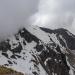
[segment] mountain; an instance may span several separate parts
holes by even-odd
[[[11,68],[26,75],[75,75],[75,45],[74,47],[75,43],[75,35],[74,35],[67,30],[62,28],[53,30],[49,29],[36,26],[27,26],[29,27],[25,27],[19,30],[17,33],[10,37],[6,40],[0,42],[0,65],[3,66],[10,68]]]

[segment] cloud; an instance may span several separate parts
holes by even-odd
[[[14,33],[23,25],[23,26],[26,25],[26,22],[31,15],[35,13],[38,9],[37,8],[39,0],[0,0],[0,38],[4,38],[2,37],[7,36]]]
[[[6,36],[10,35],[16,32],[17,32],[20,27],[28,25],[28,24],[48,27],[53,29],[57,28],[61,28],[61,27],[69,29],[71,32],[75,34],[75,0],[0,0],[0,39],[5,37]]]
[[[38,25],[39,23],[39,26],[43,26],[53,28],[51,29],[59,28],[63,28],[61,27],[69,29],[71,32],[75,34],[75,0],[40,0],[40,2],[38,8],[39,11],[33,16],[35,17],[34,20],[35,20],[34,24]],[[40,21],[39,19],[40,17]],[[46,21],[45,19],[46,17]]]

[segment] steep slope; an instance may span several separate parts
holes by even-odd
[[[60,36],[61,37],[62,36],[64,38],[69,49],[74,50],[75,50],[75,45],[74,47],[75,43],[75,35],[74,35],[67,30],[62,28],[58,29],[52,30],[45,28],[40,28],[43,30],[48,33],[52,33],[56,34],[56,35],[60,42],[61,42]],[[60,43],[63,45],[66,45],[62,43]],[[63,43],[63,40],[62,41]]]
[[[14,71],[13,69],[7,68],[3,66],[0,66],[0,75],[12,75],[10,74],[15,75],[24,75],[22,73]]]
[[[25,28],[24,28],[18,31],[18,33],[17,33],[11,37],[10,37],[6,40],[2,41],[0,44],[0,65],[3,65],[7,67],[12,68],[17,71],[21,72],[28,75],[74,75],[74,55],[75,57],[74,52],[74,44],[75,36],[68,31],[64,29],[51,30],[46,28],[41,28],[34,26],[30,26]],[[72,42],[69,41],[73,40],[72,41]]]

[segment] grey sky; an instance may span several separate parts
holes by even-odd
[[[11,34],[16,32],[18,29],[19,28],[23,25],[27,24],[26,23],[25,21],[33,14],[36,12],[37,12],[37,8],[39,0],[0,0],[0,38],[1,38],[7,35],[7,36]]]
[[[0,38],[2,38],[7,35],[7,37],[9,33],[10,34],[14,33],[21,27],[27,25],[27,22],[29,22],[29,24],[34,25],[43,26],[48,27],[53,29],[58,28],[59,28],[63,27],[68,29],[73,33],[75,34],[75,0],[0,0]]]

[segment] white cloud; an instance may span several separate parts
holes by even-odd
[[[75,34],[75,0],[40,0],[40,2],[38,8],[39,11],[36,13],[36,17],[37,15],[38,17],[37,16],[36,18],[35,24],[37,25],[38,23],[40,27],[40,23],[42,27],[43,26],[49,27],[53,29],[58,28],[63,28],[61,27],[69,29],[71,32]],[[40,19],[37,23],[36,21],[40,18]],[[38,16],[39,15],[43,15],[42,16]],[[42,20],[43,23],[41,23]],[[45,18],[44,16],[45,16],[46,16]],[[43,16],[44,18],[43,20]],[[46,18],[46,21],[45,19]]]
[[[26,20],[33,14],[37,11],[38,1],[40,0],[0,0],[0,38],[4,38],[2,37],[7,36],[13,33],[15,33],[23,24],[23,26],[26,25]]]
[[[29,23],[29,24],[33,24],[36,25],[49,27],[54,29],[57,28],[63,27],[68,29],[72,32],[75,33],[75,0],[0,0],[0,38],[3,38],[4,36],[8,36],[8,34],[10,34],[14,33],[21,27],[27,24],[27,20]],[[29,18],[29,17],[32,16],[30,20],[32,21],[30,23]],[[38,4],[39,2],[39,6]]]

